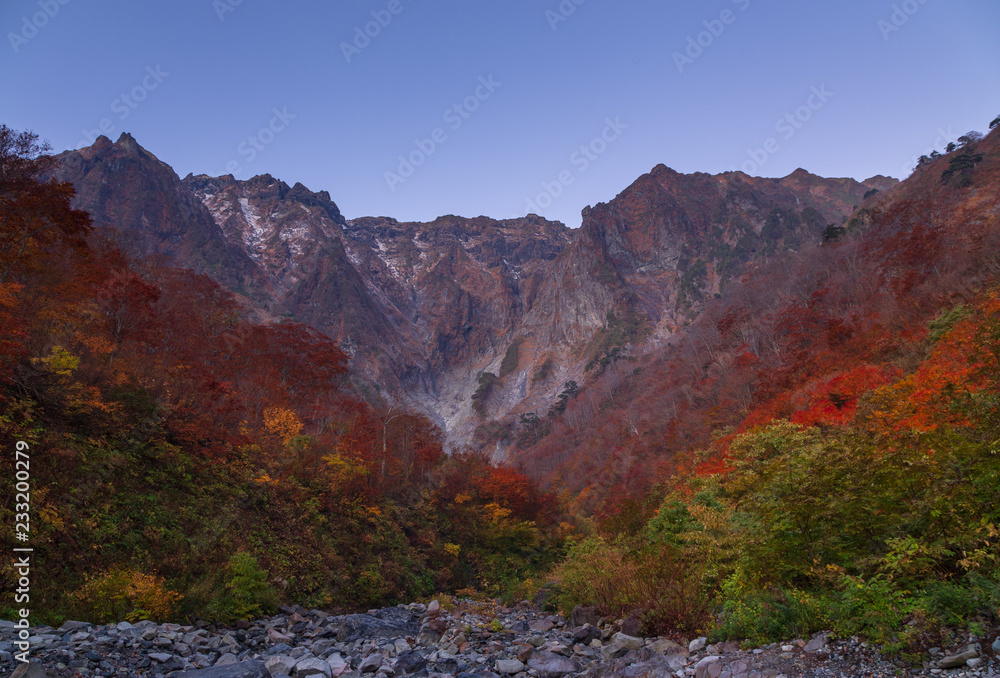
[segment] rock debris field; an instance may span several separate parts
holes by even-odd
[[[0,674],[21,678],[70,677],[211,678],[387,678],[391,676],[479,678],[644,677],[748,678],[928,676],[1000,678],[1000,640],[970,638],[963,646],[930,649],[921,667],[910,667],[883,656],[857,639],[831,640],[826,634],[745,650],[735,643],[708,644],[704,637],[681,644],[667,638],[642,638],[623,632],[622,623],[599,618],[592,609],[576,608],[570,620],[523,607],[507,608],[465,600],[444,610],[436,600],[429,604],[412,604],[357,614],[335,616],[298,607],[283,607],[277,616],[224,629],[204,623],[188,626],[146,622],[99,625],[68,621],[59,628],[39,627],[31,629],[31,664],[15,662],[17,630],[11,622],[0,622]]]

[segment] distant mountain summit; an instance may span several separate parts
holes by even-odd
[[[819,239],[875,193],[893,187],[893,178],[825,179],[800,169],[781,179],[756,178],[737,172],[683,175],[659,164],[612,200],[584,209],[582,227],[575,231],[535,215],[505,220],[443,216],[429,223],[401,222],[384,216],[346,220],[328,193],[290,185],[266,174],[243,181],[230,176],[189,175],[183,179],[125,133],[114,143],[102,135],[90,147],[61,154],[57,177],[77,185],[76,206],[91,213],[96,226],[113,230],[124,249],[137,256],[160,256],[207,275],[230,289],[263,319],[293,317],[334,337],[351,356],[352,369],[387,396],[423,410],[447,429],[452,445],[472,442],[487,424],[550,408],[568,381],[583,382],[591,371],[625,353],[666,340],[751,263]]]

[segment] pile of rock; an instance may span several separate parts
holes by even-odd
[[[59,628],[34,628],[30,639],[34,664],[16,666],[11,653],[14,625],[0,622],[0,673],[25,678],[66,677],[85,678],[368,678],[456,676],[460,678],[561,678],[568,675],[589,678],[634,678],[668,676],[680,678],[787,678],[794,676],[900,676],[900,667],[857,640],[832,641],[825,635],[747,650],[734,643],[709,644],[705,637],[680,643],[668,638],[641,638],[634,623],[601,619],[593,609],[577,608],[569,620],[521,607],[501,608],[469,601],[447,611],[436,600],[428,605],[414,604],[338,617],[293,606],[268,619],[224,629],[203,623],[187,626],[146,622],[102,626],[70,621]],[[922,669],[908,669],[910,674],[991,677],[998,673],[994,656],[1000,649],[1000,639],[996,649],[977,644],[930,656]]]

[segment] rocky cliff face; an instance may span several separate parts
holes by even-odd
[[[782,179],[751,178],[741,173],[682,175],[660,164],[611,201],[585,209],[582,228],[576,231],[534,215],[506,220],[444,216],[430,223],[400,222],[383,216],[345,220],[330,195],[263,175],[246,181],[201,175],[181,178],[126,134],[115,143],[102,137],[92,147],[62,154],[58,177],[77,184],[77,206],[90,211],[97,225],[117,230],[121,242],[135,254],[161,254],[212,277],[244,298],[266,318],[293,317],[331,335],[351,354],[354,370],[379,386],[387,397],[419,407],[447,428],[453,443],[469,442],[479,425],[549,408],[567,380],[578,380],[625,353],[665,339],[698,313],[703,301],[739,275],[749,262],[821,237],[828,224],[838,225],[874,188],[887,189],[895,181],[879,176],[862,183],[849,179],[824,179],[800,170]]]
[[[77,192],[74,207],[86,210],[92,215],[96,227],[112,230],[119,245],[133,256],[164,256],[198,272],[208,274],[225,286],[252,299],[254,303],[263,303],[272,292],[267,281],[248,257],[232,245],[199,200],[183,185],[173,169],[139,146],[129,134],[122,134],[116,143],[101,135],[91,147],[61,154],[55,178],[73,183]]]
[[[355,370],[393,392],[406,392],[418,378],[421,347],[410,334],[404,318],[379,285],[375,285],[357,269],[357,257],[346,247],[345,220],[327,192],[313,193],[300,184],[291,187],[269,175],[259,175],[248,181],[236,181],[231,175],[214,178],[200,175],[186,177],[181,184],[204,205],[228,242],[255,265],[270,285],[269,310],[278,317],[291,317],[316,327],[337,340],[352,358]]]

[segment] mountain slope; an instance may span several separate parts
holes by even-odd
[[[723,451],[732,432],[750,430],[781,417],[809,425],[836,426],[852,421],[862,394],[897,379],[925,356],[928,325],[976,299],[1000,272],[1000,134],[994,132],[976,145],[955,151],[918,167],[910,178],[862,201],[840,229],[767,260],[751,262],[742,276],[731,281],[690,323],[667,341],[610,368],[592,380],[568,401],[563,412],[538,424],[522,426],[514,435],[519,441],[518,461],[580,501],[581,514],[597,509],[613,490],[608,510],[626,493],[636,494],[678,472],[703,466],[706,471],[719,470],[719,459],[709,463],[701,450]]]
[[[92,147],[62,154],[59,177],[77,184],[77,205],[93,213],[98,226],[115,228],[134,254],[159,254],[209,276],[239,294],[265,318],[290,317],[309,324],[336,339],[350,356],[352,369],[381,391],[381,396],[422,410],[447,428],[451,443],[511,445],[510,429],[520,415],[549,409],[570,379],[581,383],[629,352],[641,353],[665,342],[751,263],[820,239],[829,224],[839,225],[873,188],[886,188],[894,181],[879,176],[862,183],[849,179],[824,179],[800,170],[782,179],[753,178],[739,173],[681,175],[660,164],[611,201],[584,210],[583,226],[577,232],[534,215],[508,220],[446,216],[429,223],[405,223],[381,216],[346,220],[329,195],[262,175],[246,181],[192,174],[183,180],[125,133],[115,144],[102,137]]]

